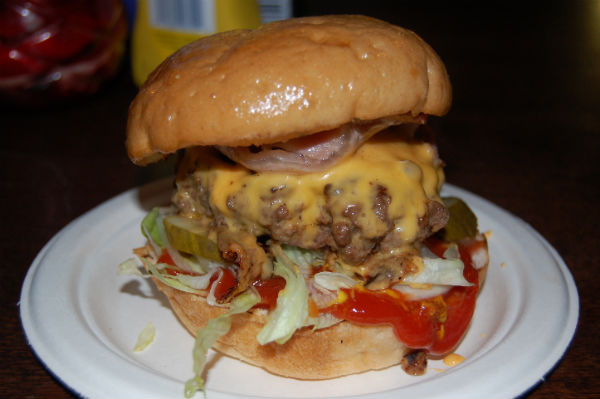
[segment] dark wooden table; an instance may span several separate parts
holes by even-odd
[[[565,356],[541,383],[531,389],[524,397],[600,398],[599,348],[597,334],[600,316],[598,272],[599,217],[600,147],[600,2],[580,0],[557,5],[540,3],[539,8],[523,7],[520,2],[503,2],[500,8],[483,1],[480,8],[427,7],[400,3],[393,6],[375,1],[347,2],[296,1],[296,15],[343,12],[371,14],[417,31],[444,58],[454,86],[454,103],[450,114],[435,122],[441,154],[447,165],[448,181],[482,196],[526,221],[544,236],[564,258],[577,283],[581,303],[578,330]],[[113,196],[169,172],[160,165],[141,170],[128,161],[123,146],[128,105],[136,92],[125,63],[120,74],[96,95],[51,109],[21,110],[4,107],[0,112],[0,241],[2,269],[0,294],[4,310],[0,313],[0,397],[69,397],[73,395],[43,367],[28,347],[17,313],[22,280],[35,255],[53,235],[75,218]]]

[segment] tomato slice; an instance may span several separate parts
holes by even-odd
[[[347,298],[320,311],[328,312],[339,318],[359,324],[377,325],[388,324],[392,326],[398,339],[410,348],[427,350],[434,355],[442,355],[452,350],[461,339],[470,323],[475,307],[478,289],[478,272],[473,266],[472,255],[475,249],[479,247],[481,241],[474,241],[459,244],[459,250],[464,266],[464,277],[474,285],[467,287],[454,287],[442,295],[422,300],[409,300],[402,294],[393,290],[370,291],[363,288],[344,289],[343,291]],[[449,244],[436,240],[426,243],[437,256],[442,256]]]

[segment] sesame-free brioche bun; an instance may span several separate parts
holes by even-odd
[[[451,87],[444,65],[433,49],[413,32],[376,19],[363,16],[338,15],[300,18],[270,23],[255,30],[240,30],[221,33],[202,38],[183,47],[164,61],[149,77],[130,106],[126,145],[129,156],[136,164],[145,165],[183,148],[199,145],[247,146],[277,142],[334,128],[354,120],[370,120],[388,116],[425,114],[442,115],[448,111],[451,101]]]

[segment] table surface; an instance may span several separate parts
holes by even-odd
[[[296,15],[335,13],[360,13],[375,16],[414,30],[433,46],[445,62],[453,84],[454,100],[451,113],[435,122],[441,154],[446,163],[447,180],[481,196],[520,217],[542,234],[561,254],[574,277],[580,296],[580,316],[577,333],[565,356],[546,378],[523,397],[599,398],[600,392],[599,353],[597,335],[600,304],[594,299],[600,288],[595,274],[598,267],[598,223],[600,132],[600,1],[579,1],[547,4],[538,9],[506,2],[497,7],[485,2],[485,8],[426,7],[402,2],[340,2],[296,1]],[[0,174],[1,250],[3,261],[0,295],[5,310],[0,314],[3,338],[0,342],[0,397],[68,397],[73,396],[40,363],[28,346],[17,314],[21,283],[33,259],[48,240],[70,221],[115,195],[165,174],[164,167],[138,168],[129,162],[123,147],[128,105],[136,93],[126,61],[119,75],[94,96],[47,109],[26,110],[3,107],[1,114]]]

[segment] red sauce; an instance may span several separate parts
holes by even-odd
[[[397,338],[409,347],[428,350],[431,354],[440,355],[452,350],[464,334],[473,315],[478,289],[478,272],[473,268],[472,253],[486,242],[475,241],[459,245],[461,257],[465,266],[463,273],[466,279],[475,285],[468,287],[454,287],[444,294],[422,300],[409,300],[401,294],[393,290],[371,291],[361,288],[343,289],[348,299],[320,311],[332,313],[336,317],[360,324],[375,325],[391,325]],[[426,245],[440,257],[448,246],[444,242],[432,240]]]
[[[215,298],[218,300],[223,298],[233,290],[237,284],[236,275],[232,270],[225,268],[220,268],[212,274],[209,285],[210,288],[215,283],[214,292]],[[166,273],[174,276],[179,274],[192,275],[196,275],[196,273],[183,270],[177,267],[167,250],[163,250],[157,261],[159,263],[164,263],[174,267],[172,268],[166,268]],[[220,279],[218,278],[221,270],[223,273]]]
[[[261,297],[261,302],[255,306],[257,307],[266,308],[270,310],[274,309],[276,306],[277,298],[280,290],[284,288],[286,283],[284,278],[279,276],[274,276],[265,280],[258,280],[253,283],[253,285],[257,290]]]
[[[157,263],[164,263],[173,266],[175,266],[175,263],[169,253],[165,250],[163,250],[160,256],[157,261]],[[172,274],[174,275],[178,274],[176,273]]]
[[[220,269],[212,274],[210,281],[211,290],[214,285],[214,295],[217,300],[219,300],[225,297],[236,287],[237,283],[236,275],[232,270],[225,268],[218,268]],[[221,275],[220,271],[223,271],[222,275]]]
[[[479,288],[477,271],[474,267],[473,254],[487,245],[486,240],[465,240],[459,244],[459,252],[464,265],[464,276],[474,286],[466,287],[454,287],[444,294],[422,300],[409,300],[399,292],[392,290],[370,291],[364,288],[342,289],[348,299],[318,311],[328,312],[341,319],[360,324],[373,325],[391,325],[397,338],[409,347],[417,349],[425,349],[434,355],[441,355],[450,352],[462,338],[471,321]],[[285,287],[285,280],[281,277],[275,276],[265,280],[257,280],[253,284],[261,296],[261,302],[255,306],[271,310],[275,308],[279,291]],[[223,275],[218,281],[216,271],[211,280],[211,284],[218,284],[215,288],[215,298],[224,298],[237,283],[235,273],[222,267]],[[426,243],[429,249],[438,256],[442,257],[449,244],[431,237]],[[174,265],[173,259],[164,250],[158,262]],[[172,275],[184,271],[168,270]]]

